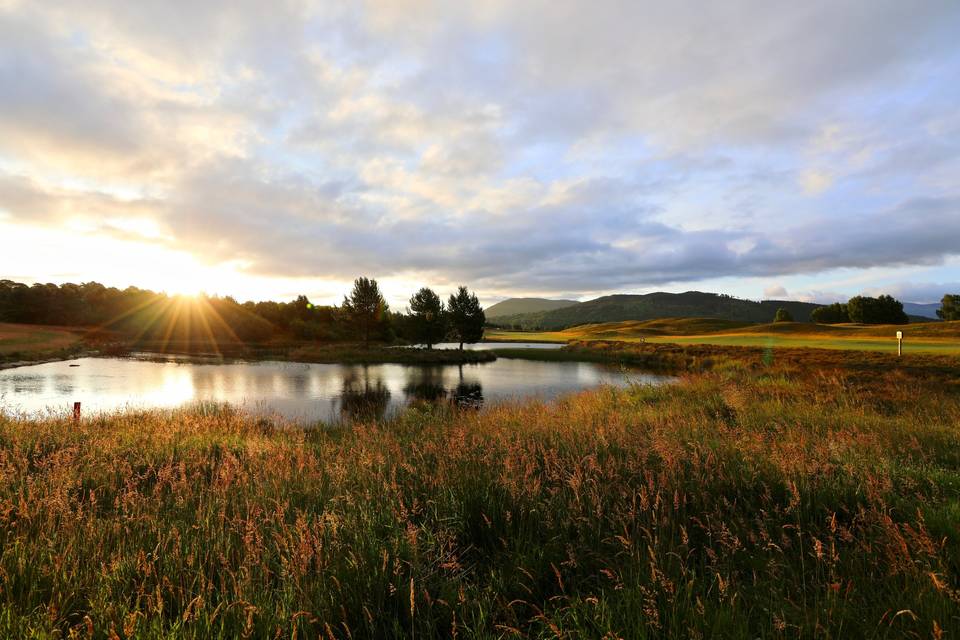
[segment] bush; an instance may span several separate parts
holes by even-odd
[[[811,314],[811,321],[822,324],[834,324],[851,322],[848,314],[847,305],[842,303],[833,303],[833,304],[815,308]]]
[[[784,322],[793,322],[794,318],[786,308],[782,307],[777,310],[774,320],[775,323]]]

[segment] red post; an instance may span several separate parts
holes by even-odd
[[[79,421],[81,414],[81,402],[78,401],[73,403],[73,419],[75,422]]]

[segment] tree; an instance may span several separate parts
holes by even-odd
[[[946,321],[955,320],[960,320],[960,294],[945,294],[941,301],[941,308],[937,310],[938,317]]]
[[[811,312],[811,321],[822,324],[837,324],[850,322],[847,305],[842,303],[834,303],[829,305],[818,307]]]
[[[355,280],[353,288],[349,296],[345,297],[343,307],[352,323],[363,337],[364,347],[368,346],[371,332],[376,326],[382,322],[388,310],[388,306],[381,293],[376,280],[360,277]]]
[[[775,315],[774,321],[775,323],[784,322],[793,322],[794,319],[790,312],[784,307],[779,307]]]
[[[484,312],[475,294],[470,294],[465,286],[460,286],[456,294],[450,296],[447,306],[452,331],[459,341],[459,349],[463,350],[463,343],[475,343],[482,339],[486,320]]]
[[[412,296],[410,300],[410,307],[415,333],[418,340],[426,344],[429,349],[444,336],[446,329],[446,314],[441,300],[435,292],[425,286]]]
[[[903,309],[902,303],[887,295],[882,295],[876,298],[865,296],[857,296],[849,300],[847,304],[848,314],[851,322],[866,324],[906,324],[910,321]]]

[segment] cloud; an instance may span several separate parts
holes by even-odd
[[[940,302],[945,294],[960,294],[960,281],[944,282],[906,282],[897,282],[875,287],[866,288],[864,295],[878,296],[883,294],[890,295],[900,300],[921,303],[935,303]]]
[[[781,285],[772,285],[764,289],[763,297],[766,299],[785,299],[789,298],[789,292]]]
[[[835,179],[832,175],[822,170],[807,170],[800,176],[800,182],[805,192],[811,195],[817,195],[830,188]]]
[[[295,1],[275,3],[90,2],[81,7],[25,3],[0,7],[0,209],[17,224],[54,227],[70,223],[83,232],[183,248],[209,264],[235,264],[252,276],[348,279],[360,273],[445,283],[470,282],[489,291],[587,292],[663,286],[728,276],[773,277],[890,265],[936,265],[960,253],[959,121],[954,113],[960,90],[948,81],[960,67],[960,7],[954,2],[814,2],[785,7],[741,0],[714,7],[681,3],[602,2],[559,6],[555,3],[360,3]],[[764,295],[787,297],[781,286]]]
[[[821,290],[817,289],[812,289],[799,292],[793,296],[796,300],[800,301],[820,304],[825,305],[837,302],[845,302],[852,296],[838,291]]]

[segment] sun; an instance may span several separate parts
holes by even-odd
[[[204,294],[223,295],[242,285],[242,280],[229,265],[205,265],[190,254],[177,260],[168,260],[162,263],[162,267],[155,271],[151,270],[143,280],[154,283],[153,289],[163,291],[170,295],[189,297],[198,297]]]
[[[201,283],[189,281],[180,281],[164,287],[164,291],[171,295],[183,297],[194,298],[198,297],[206,291]]]

